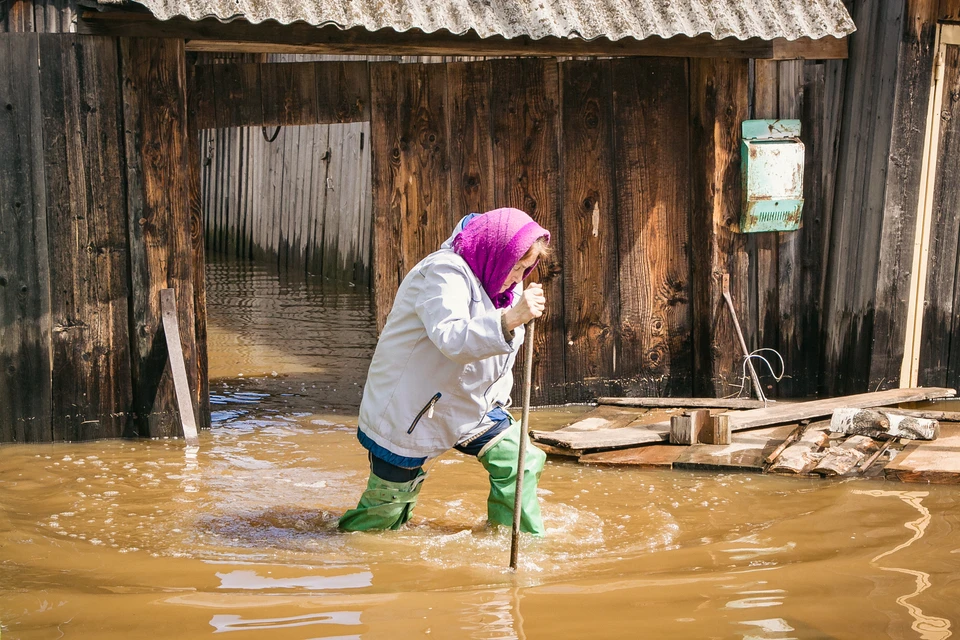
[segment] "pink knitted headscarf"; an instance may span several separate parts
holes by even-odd
[[[496,308],[505,308],[513,302],[515,284],[502,293],[500,291],[510,272],[516,264],[539,238],[545,238],[548,243],[551,234],[520,209],[501,208],[480,215],[469,221],[464,229],[453,241],[453,248],[467,263],[477,277]],[[524,273],[524,278],[534,269],[536,263]]]

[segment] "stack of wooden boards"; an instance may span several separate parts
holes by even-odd
[[[672,398],[600,398],[597,408],[557,431],[531,431],[534,442],[548,453],[574,458],[584,463],[624,465],[652,468],[791,472],[785,466],[797,452],[785,453],[792,448],[805,446],[816,455],[832,444],[831,459],[815,470],[825,456],[809,456],[807,462],[816,458],[817,466],[800,465],[795,474],[846,475],[869,469],[871,475],[884,475],[906,481],[933,482],[960,482],[960,413],[889,410],[899,414],[943,421],[936,440],[911,440],[890,464],[883,465],[898,448],[897,437],[884,437],[878,432],[865,435],[851,431],[828,435],[829,420],[838,409],[856,410],[896,406],[907,403],[953,397],[956,391],[944,388],[918,388],[893,390],[802,402],[781,402],[764,407],[759,401],[743,400]],[[675,439],[685,429],[690,445],[669,445],[672,419]],[[844,468],[852,458],[855,468]],[[875,444],[877,437],[888,441]],[[839,456],[847,456],[840,465]]]

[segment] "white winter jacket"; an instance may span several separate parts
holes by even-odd
[[[391,453],[408,458],[433,458],[448,450],[481,425],[487,413],[498,406],[509,406],[513,382],[512,367],[524,338],[522,326],[516,329],[512,340],[506,341],[501,326],[501,309],[496,309],[477,278],[464,260],[450,248],[442,248],[423,259],[406,276],[400,286],[373,356],[361,402],[359,424],[360,434]]]

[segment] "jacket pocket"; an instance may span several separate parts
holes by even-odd
[[[442,396],[442,395],[439,391],[432,396],[430,400],[419,412],[414,419],[407,431],[407,435],[412,434],[417,425],[424,415],[428,415],[428,417],[432,417],[433,408]]]

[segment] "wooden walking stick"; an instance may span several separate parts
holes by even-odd
[[[534,341],[534,319],[527,324],[526,335],[526,347],[524,367],[523,399],[521,425],[521,434],[519,447],[512,532],[510,559],[510,568],[515,570],[517,566],[520,526],[520,522],[522,514],[522,493],[524,478],[525,451],[528,438],[528,432]]]

